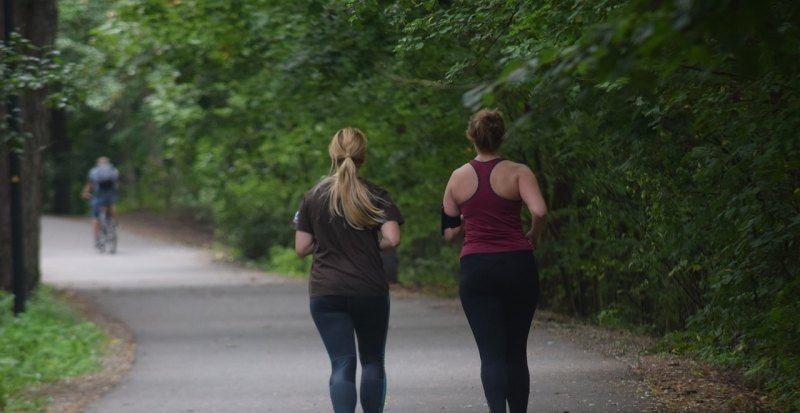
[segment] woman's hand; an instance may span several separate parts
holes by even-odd
[[[464,233],[464,228],[463,224],[457,227],[447,228],[444,229],[444,237],[446,241],[451,242],[459,239],[463,237]],[[463,223],[463,216],[462,221]]]
[[[535,250],[537,249],[540,242],[540,236],[539,234],[535,234],[533,229],[530,229],[525,235],[525,236],[528,240],[532,248]]]

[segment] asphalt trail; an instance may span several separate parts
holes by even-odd
[[[116,255],[100,255],[92,249],[87,220],[44,217],[43,222],[42,269],[45,283],[73,290],[95,303],[104,313],[125,323],[133,332],[138,345],[135,363],[126,378],[106,395],[89,406],[85,413],[182,413],[331,412],[327,389],[329,362],[309,314],[306,283],[218,262],[206,251],[137,236],[126,232],[122,222],[119,250]],[[387,352],[388,395],[386,413],[487,412],[480,383],[478,353],[458,301],[431,298],[393,296]],[[528,346],[532,380],[530,412],[556,413],[645,412],[655,404],[641,393],[641,384],[625,364],[539,330],[533,330]]]

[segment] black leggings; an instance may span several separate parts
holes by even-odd
[[[372,297],[323,296],[311,298],[310,303],[311,314],[331,360],[332,370],[329,383],[330,395],[335,413],[354,413],[357,401],[355,379],[357,358],[356,353],[356,338],[358,343],[358,358],[360,358],[362,370],[360,389],[360,397],[363,413],[379,413],[383,411],[386,391],[386,380],[384,362],[384,354],[388,329],[389,309],[389,296]]]
[[[460,299],[477,344],[481,361],[481,377],[485,393],[491,413],[525,413],[528,405],[530,379],[527,361],[527,340],[538,299],[539,287],[538,271],[531,250],[503,253],[470,254],[461,258]]]

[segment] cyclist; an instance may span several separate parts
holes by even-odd
[[[101,248],[100,233],[100,221],[99,223],[100,212],[104,210],[109,218],[114,216],[114,205],[117,198],[119,174],[118,170],[113,166],[108,157],[102,156],[97,159],[96,165],[89,171],[87,181],[82,190],[82,198],[91,200],[92,227],[95,238],[95,246]]]

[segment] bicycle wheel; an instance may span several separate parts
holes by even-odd
[[[105,212],[101,211],[98,217],[100,227],[100,231],[99,235],[96,240],[96,245],[97,251],[101,253],[105,252],[105,248],[107,243],[107,232],[108,220]]]
[[[117,226],[116,222],[112,219],[108,220],[107,218],[106,233],[106,242],[108,245],[108,252],[111,254],[115,254],[117,250]]]

